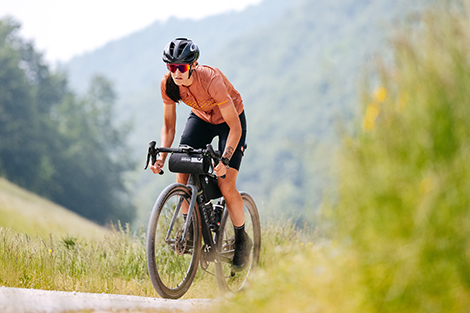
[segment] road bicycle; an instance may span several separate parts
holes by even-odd
[[[188,146],[173,148],[157,147],[153,140],[149,145],[146,168],[150,161],[154,164],[160,153],[170,153],[168,167],[171,172],[190,174],[187,185],[175,183],[169,185],[161,193],[155,203],[150,218],[147,235],[147,262],[150,279],[157,293],[163,298],[178,299],[188,291],[195,277],[199,265],[202,270],[216,277],[217,284],[222,291],[239,291],[244,287],[250,275],[258,266],[260,253],[261,235],[259,215],[255,202],[247,192],[240,192],[244,203],[245,219],[245,230],[253,241],[247,266],[243,270],[235,271],[231,264],[234,253],[234,230],[222,195],[217,183],[217,178],[213,173],[213,164],[218,164],[221,154],[213,150],[210,144],[204,149],[194,149]],[[187,216],[183,215],[182,208],[187,209]]]

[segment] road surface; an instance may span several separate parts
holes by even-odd
[[[0,313],[65,313],[69,312],[80,313],[119,313],[130,312],[134,313],[173,312],[205,312],[210,311],[214,300],[206,299],[171,300],[156,298],[152,298],[133,296],[84,293],[72,292],[49,291],[30,289],[0,287]]]

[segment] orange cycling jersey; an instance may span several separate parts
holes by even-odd
[[[179,86],[181,101],[191,107],[193,112],[200,118],[205,121],[212,124],[219,124],[224,122],[220,109],[233,103],[238,113],[241,114],[243,110],[243,102],[241,96],[219,69],[208,66],[197,65],[193,70],[192,74],[194,78],[192,83],[189,87]],[[164,105],[173,105],[175,102],[166,95],[166,82],[171,72],[168,72],[163,78],[161,82],[161,92]]]

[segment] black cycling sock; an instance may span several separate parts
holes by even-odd
[[[245,228],[245,224],[242,225],[238,227],[234,225],[235,237],[235,242],[239,242],[240,239],[244,240]]]

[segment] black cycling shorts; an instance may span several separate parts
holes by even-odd
[[[185,128],[181,137],[180,145],[187,145],[197,149],[206,148],[207,144],[211,143],[214,138],[218,135],[218,150],[222,152],[224,151],[227,139],[230,129],[227,123],[215,124],[217,125],[211,124],[203,120],[191,112],[186,123]],[[247,128],[246,127],[246,120],[244,110],[239,116],[242,129],[242,134],[238,145],[233,154],[229,164],[230,167],[239,170],[244,152],[245,149]]]

